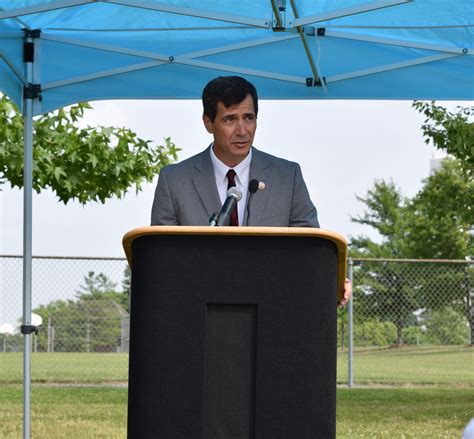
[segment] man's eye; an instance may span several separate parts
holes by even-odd
[[[252,121],[255,120],[255,116],[251,115],[247,115],[249,116],[246,116],[246,118],[248,121]]]

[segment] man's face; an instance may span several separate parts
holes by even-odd
[[[256,117],[252,96],[249,95],[240,103],[226,108],[221,102],[218,102],[216,118],[213,123],[206,115],[202,116],[207,131],[214,135],[214,152],[219,159],[229,167],[233,167],[240,163],[247,155],[253,143],[256,129]]]

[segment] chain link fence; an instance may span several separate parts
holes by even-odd
[[[353,259],[348,262],[352,272],[354,291],[349,312],[339,311],[338,324],[339,367],[344,369],[347,365],[350,384],[369,384],[373,383],[392,384],[412,383],[417,384],[447,384],[474,385],[474,261],[375,259]]]
[[[438,261],[353,259],[354,306],[354,343],[359,346],[419,345],[458,345],[469,344],[473,340],[474,322],[473,308],[474,266],[471,261]]]
[[[354,296],[350,307],[338,311],[338,382],[360,384],[383,383],[389,384],[418,383],[425,384],[450,383],[474,385],[474,266],[472,261],[437,261],[353,259],[350,263],[353,275]],[[33,336],[32,376],[33,382],[95,382],[128,381],[129,313],[130,273],[124,258],[85,258],[33,257],[33,312],[41,322],[37,336]],[[22,314],[22,258],[18,256],[0,256],[0,383],[22,381],[22,337],[19,331]]]
[[[38,326],[38,333],[32,337],[32,381],[37,382],[81,382],[124,381],[128,380],[129,306],[130,274],[125,258],[36,257],[32,259],[32,305],[33,313],[32,324]],[[0,382],[20,382],[22,378],[22,359],[23,341],[19,329],[22,319],[22,256],[0,256],[0,364]]]

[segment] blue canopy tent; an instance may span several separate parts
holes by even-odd
[[[24,350],[24,437],[30,437],[30,371],[31,319],[32,117],[78,101],[105,99],[183,99],[198,98],[205,83],[217,75],[234,74],[246,76],[254,83],[263,99],[419,99],[472,100],[474,96],[474,8],[472,0],[246,0],[237,1],[203,0],[199,2],[184,0],[0,0],[0,90],[12,98],[23,111],[25,123],[23,316]]]
[[[470,0],[381,0],[370,2],[362,0],[233,1],[206,0],[198,3],[201,9],[194,8],[197,2],[182,0],[160,2],[152,0],[0,0],[0,88],[21,106],[26,86],[33,84],[26,96],[42,96],[34,101],[33,114],[40,114],[77,101],[120,98],[197,98],[206,80],[221,74],[250,75],[264,99],[471,99],[474,95],[472,83],[474,6]],[[32,58],[30,79],[25,72],[24,44],[27,39],[35,49],[27,52]]]

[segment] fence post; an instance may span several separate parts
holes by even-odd
[[[348,387],[353,387],[353,298],[350,298],[348,305]],[[352,284],[352,287],[354,291],[353,276],[353,262],[352,258],[348,258],[348,277]]]
[[[469,324],[469,345],[474,346],[474,289],[471,283],[471,273],[472,267],[471,269],[472,260],[470,256],[469,258],[465,258],[469,261],[466,265],[465,273],[466,275],[467,299],[468,312]]]
[[[52,330],[51,321],[51,317],[48,317],[47,336],[47,351],[48,353],[52,352],[51,347],[52,335],[51,337]]]
[[[90,335],[90,324],[88,321],[86,324],[86,352],[89,353],[90,353],[91,338]]]

